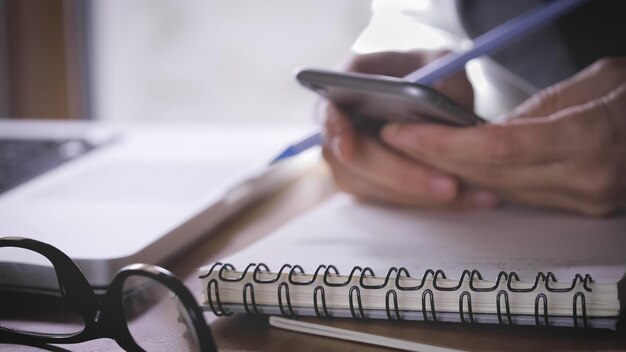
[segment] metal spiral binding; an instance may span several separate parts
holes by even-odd
[[[592,289],[588,286],[589,284],[594,282],[594,281],[590,274],[585,274],[583,282],[583,287],[586,291],[591,292],[592,292]]]
[[[373,270],[369,267],[362,268],[358,266],[353,267],[345,282],[335,283],[328,281],[329,275],[340,275],[335,265],[319,265],[311,280],[302,282],[294,280],[294,274],[306,274],[300,265],[292,266],[288,264],[283,265],[274,278],[267,280],[258,279],[259,272],[271,272],[265,263],[249,264],[244,270],[239,277],[229,278],[224,276],[225,271],[236,271],[232,264],[225,264],[217,262],[210,268],[209,272],[200,276],[200,278],[208,278],[217,267],[221,266],[218,276],[221,281],[234,282],[242,281],[253,267],[253,281],[257,283],[268,284],[277,282],[286,269],[290,269],[288,279],[289,283],[295,285],[312,285],[316,280],[323,269],[323,281],[326,286],[333,287],[348,286],[353,279],[357,272],[361,272],[359,276],[359,285],[365,289],[378,289],[386,287],[395,272],[396,274],[394,281],[396,288],[402,291],[413,291],[421,289],[425,284],[429,276],[432,276],[433,287],[439,291],[454,291],[460,289],[467,276],[469,276],[469,286],[471,291],[480,292],[486,292],[495,291],[500,285],[503,280],[507,280],[507,291],[521,293],[532,292],[538,288],[540,281],[544,282],[545,289],[550,292],[572,292],[580,282],[587,293],[592,291],[588,284],[595,282],[589,274],[576,274],[572,281],[570,287],[556,288],[551,286],[551,282],[559,282],[551,271],[546,274],[539,272],[531,286],[526,288],[512,288],[513,281],[520,281],[517,272],[507,273],[501,270],[493,287],[481,288],[475,286],[476,280],[484,280],[479,270],[464,270],[456,286],[448,287],[441,287],[437,280],[447,279],[445,272],[441,270],[426,269],[419,284],[415,286],[402,286],[399,281],[403,278],[411,278],[408,270],[404,267],[397,268],[393,267],[388,270],[385,276],[384,283],[379,285],[366,285],[364,279],[375,276]]]
[[[555,276],[552,272],[548,272],[546,276],[545,285],[546,290],[550,292],[570,292],[574,290],[578,281],[582,283],[585,290],[591,293],[592,289],[588,287],[588,283],[592,283],[594,281],[589,274],[586,274],[584,278],[581,274],[576,274],[569,288],[560,288],[560,289],[549,287],[550,280],[557,283],[557,280]]]
[[[392,274],[398,270],[397,268],[393,267],[388,270],[383,284],[377,285],[365,285],[364,280],[369,272],[369,277],[374,277],[375,275],[373,271],[370,267],[365,267],[362,271],[360,275],[359,282],[359,284],[362,288],[367,289],[380,289],[386,287],[389,281]]]
[[[539,285],[539,281],[545,281],[546,277],[544,273],[543,272],[539,272],[535,278],[534,282],[532,286],[528,288],[513,288],[512,285],[512,280],[519,281],[519,277],[517,273],[515,272],[511,272],[508,279],[507,284],[507,289],[512,292],[521,293],[526,293],[534,291],[538,286]]]
[[[437,321],[436,310],[435,312],[434,296],[432,290],[428,289],[427,289],[423,292],[422,297],[422,310],[424,321],[430,321],[427,314],[426,307],[426,298],[427,294],[429,297],[429,301],[431,309],[432,319],[432,321],[436,322]]]
[[[533,285],[527,288],[513,288],[512,285],[513,280],[519,281],[518,273],[510,272],[507,284],[507,289],[512,292],[525,293],[534,291],[539,286],[539,282],[543,280],[545,289],[550,292],[570,292],[574,290],[578,282],[582,283],[585,290],[592,293],[592,289],[588,285],[594,281],[588,273],[584,277],[580,274],[576,274],[572,281],[570,287],[562,288],[555,288],[550,286],[550,281],[555,282],[559,282],[551,271],[546,274],[539,272],[535,278]]]
[[[326,303],[324,287],[320,285],[315,288],[313,292],[314,307],[317,317],[322,318],[329,318],[330,316],[329,312],[328,312]],[[321,292],[321,295],[322,309],[324,313],[323,316],[320,312],[318,306],[317,292]]]
[[[210,276],[214,270],[215,268],[215,267],[223,265],[223,263],[221,262],[217,262],[213,264],[207,273],[199,276],[200,279],[206,278]]]
[[[238,282],[243,280],[247,274],[248,270],[252,267],[256,265],[252,263],[245,268],[245,269],[239,277],[233,278],[228,278],[223,275],[225,271],[235,271],[235,268],[230,264],[224,264],[220,269],[218,273],[218,278],[223,281],[228,282]]]
[[[442,279],[447,279],[447,278],[443,270],[437,270],[434,275],[432,284],[435,289],[439,291],[456,291],[462,286],[465,276],[467,276],[470,274],[469,270],[464,270],[462,273],[461,277],[460,277],[458,285],[453,287],[442,287],[437,284],[437,280],[441,274]]]
[[[284,264],[273,279],[264,280],[258,279],[257,275],[261,272],[260,269],[262,268],[265,272],[269,272],[270,271],[266,264],[262,263],[261,263],[257,265],[256,266],[253,272],[253,280],[255,283],[264,284],[269,284],[277,282],[280,278],[284,270],[288,268],[292,268],[290,264]]]
[[[314,284],[322,274],[323,285],[316,286],[313,292],[314,309],[317,317],[331,317],[326,302],[325,287],[343,287],[349,285],[358,275],[358,284],[351,287],[349,291],[349,299],[351,315],[355,319],[367,319],[361,297],[361,289],[383,289],[393,280],[395,288],[386,291],[385,302],[387,317],[391,320],[401,320],[397,291],[415,291],[423,289],[428,280],[432,280],[432,288],[437,291],[455,291],[461,289],[466,280],[469,285],[469,290],[463,291],[459,297],[459,315],[462,322],[474,322],[471,292],[489,292],[497,290],[505,280],[507,289],[500,290],[496,296],[497,315],[499,323],[504,325],[513,324],[509,301],[509,292],[520,293],[532,292],[543,286],[547,292],[560,293],[571,292],[581,285],[584,291],[591,292],[590,284],[595,282],[589,274],[576,274],[569,287],[558,288],[553,284],[558,282],[553,272],[539,272],[530,286],[516,289],[513,284],[520,281],[518,273],[500,271],[494,285],[489,287],[476,287],[476,283],[484,279],[478,270],[464,270],[456,284],[450,287],[442,286],[440,280],[448,280],[443,270],[426,269],[416,286],[404,286],[399,282],[404,278],[411,278],[409,271],[404,267],[392,267],[386,273],[383,283],[376,285],[365,284],[365,280],[371,277],[376,277],[373,268],[354,266],[344,282],[330,282],[329,278],[334,275],[340,275],[336,265],[319,265],[309,281],[296,281],[295,276],[305,274],[304,269],[299,265],[284,264],[273,278],[265,280],[259,279],[259,274],[271,272],[266,263],[249,264],[239,276],[230,278],[225,276],[228,271],[236,271],[232,264],[217,262],[199,278],[209,278],[216,270],[218,279],[210,279],[207,285],[208,306],[216,316],[231,315],[223,306],[219,291],[219,281],[230,282],[240,282],[251,272],[253,282],[259,284],[271,284],[279,281],[284,272],[289,269],[287,282],[281,282],[278,287],[278,304],[283,315],[296,315],[291,302],[289,284],[305,286]],[[589,326],[586,308],[586,297],[582,291],[578,291],[573,297],[573,312],[574,326]],[[535,299],[535,325],[540,326],[549,326],[548,303],[546,294],[540,292]],[[425,321],[437,321],[433,290],[426,288],[422,294],[422,313]],[[246,313],[258,315],[259,311],[255,297],[255,286],[251,283],[246,283],[243,288],[243,303]],[[583,310],[579,318],[579,304]],[[504,313],[502,308],[504,302]]]
[[[352,286],[349,291],[349,303],[351,314],[353,319],[367,319],[367,318],[363,309],[361,297],[360,292],[360,290],[358,286]],[[356,313],[354,308],[353,297],[353,292],[356,292],[359,314],[360,312],[360,317],[358,317]]]
[[[468,313],[470,323],[474,323],[474,320],[472,308],[471,295],[468,291],[463,291],[459,298],[459,314],[462,322],[465,323],[465,319],[464,306],[463,301],[464,303],[464,298],[467,297]]]
[[[308,281],[302,282],[297,281],[293,280],[293,276],[296,272],[296,270],[298,270],[300,275],[301,274],[305,274],[304,270],[303,269],[300,265],[296,265],[291,268],[291,269],[288,276],[288,281],[290,284],[297,285],[309,285],[315,282],[321,270],[326,268],[326,265],[319,265],[317,269],[315,271],[312,279]]]
[[[541,326],[539,318],[539,302],[543,300],[543,316],[544,322],[543,326],[549,326],[548,305],[547,301],[547,297],[544,293],[540,293],[536,296],[535,303],[535,320],[536,326]]]
[[[510,307],[509,303],[508,292],[504,290],[500,290],[497,295],[496,298],[496,307],[498,320],[500,324],[504,325],[503,318],[502,320],[501,303],[500,305],[501,300],[501,296],[504,296],[504,298],[506,313],[507,320],[509,325],[512,325],[512,319],[510,311]]]
[[[296,314],[291,304],[289,288],[288,284],[285,282],[281,282],[278,287],[278,302],[281,313],[286,316],[296,316]],[[285,310],[282,301],[282,291],[284,287],[286,297],[287,307],[289,311],[289,315]]]
[[[389,290],[388,290],[385,296],[385,304],[387,316],[389,320],[402,320],[399,309],[398,304],[398,300],[397,293],[395,290],[391,289]],[[390,306],[390,299],[389,301],[390,296],[393,297],[393,303],[394,307],[393,307],[395,315],[395,318],[393,318],[391,313]]]
[[[586,328],[588,327],[588,324],[586,308],[586,302],[584,293],[579,291],[574,295],[573,300],[573,312],[574,326],[579,328],[577,306],[579,306],[577,305],[579,297],[581,301],[582,311],[583,326]]]
[[[492,287],[482,288],[475,287],[473,283],[474,283],[474,276],[478,277],[478,280],[483,280],[482,276],[478,270],[473,270],[470,276],[470,280],[469,285],[471,290],[477,292],[491,292],[497,290],[502,280],[507,280],[509,276],[506,272],[503,271],[499,272],[495,283]]]
[[[434,277],[435,273],[432,269],[427,269],[424,273],[420,282],[417,286],[406,286],[404,287],[400,285],[400,279],[402,278],[402,274],[406,275],[407,278],[411,278],[411,277],[407,269],[401,266],[398,270],[395,281],[396,288],[402,291],[411,291],[420,290],[424,286],[428,276],[431,275]]]
[[[207,296],[209,305],[213,313],[217,316],[228,316],[232,314],[232,313],[225,310],[222,305],[219,293],[219,285],[217,279],[210,279],[207,285]],[[212,292],[211,287],[214,286],[214,289],[216,300],[215,304],[214,304],[211,292]]]
[[[349,285],[357,271],[362,271],[362,268],[358,266],[353,267],[353,268],[350,273],[348,278],[345,282],[341,283],[332,283],[328,281],[328,277],[330,274],[330,270],[334,270],[334,275],[339,275],[339,273],[337,269],[334,265],[329,265],[325,270],[324,272],[323,279],[324,284],[331,287],[341,287]]]
[[[259,314],[259,313],[256,302],[254,291],[254,287],[252,283],[248,283],[244,285],[243,292],[243,303],[245,310],[248,314]],[[252,307],[254,312],[250,311],[247,300],[247,293],[248,289],[250,291],[250,295],[252,304]]]

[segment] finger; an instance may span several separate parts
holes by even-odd
[[[330,163],[334,170],[347,171],[359,178],[366,179],[372,183],[381,185],[386,188],[402,192],[415,199],[423,199],[427,202],[451,202],[458,194],[458,185],[455,179],[438,171],[430,169],[389,150],[372,138],[359,135],[357,146],[350,160],[337,158],[331,147],[325,144],[324,155]]]
[[[566,201],[575,199],[579,210],[586,203],[590,204],[591,209],[603,205],[611,207],[619,203],[626,193],[626,185],[620,183],[622,173],[617,173],[605,166],[603,159],[583,165],[576,163],[556,163],[532,167],[512,167],[496,168],[484,167],[459,169],[458,173],[465,183],[471,187],[489,189],[501,195],[514,194],[545,194],[551,197],[534,197],[540,201],[552,197],[558,200]],[[544,205],[557,205],[553,202],[548,202]],[[542,205],[541,203],[533,203],[533,205]]]
[[[574,106],[578,105],[582,102],[594,100],[606,95],[621,84],[626,81],[626,58],[611,58],[601,60],[595,63],[574,76],[566,80],[545,89],[536,94],[513,111],[509,117],[525,117],[548,116],[558,111]]]
[[[607,148],[607,144],[623,139],[624,123],[623,112],[626,87],[623,81],[622,83],[605,95],[597,99],[561,110],[547,117],[515,120],[499,125],[487,125],[471,128],[455,128],[430,124],[391,124],[384,127],[380,135],[385,143],[409,155],[420,158],[427,157],[428,164],[435,163],[439,160],[448,160],[455,163],[464,162],[496,166],[549,163],[568,159],[579,153],[594,155]]]
[[[560,160],[550,163],[529,164],[523,162],[527,159],[517,159],[517,163],[494,162],[492,158],[482,159],[480,155],[462,155],[472,148],[472,143],[480,143],[480,140],[464,141],[466,148],[457,147],[457,154],[450,155],[449,148],[442,152],[430,146],[430,154],[422,152],[413,153],[426,162],[479,186],[488,187],[506,193],[540,192],[545,189],[555,195],[548,197],[536,196],[532,193],[535,204],[566,208],[564,204],[574,199],[569,206],[572,210],[592,214],[601,214],[623,203],[626,185],[623,157],[626,153],[626,121],[623,117],[623,112],[626,105],[626,82],[606,96],[576,107],[567,109],[554,115],[549,121],[559,122],[558,130],[565,133],[561,139],[557,138],[534,152],[547,155],[554,154],[550,149],[567,150],[557,147],[561,144],[575,147]],[[447,143],[456,143],[453,136],[431,132],[426,136],[433,139],[432,144],[443,141]],[[456,131],[466,131],[470,129],[447,129]],[[523,126],[528,124],[524,121],[516,125]],[[487,142],[489,137],[483,136]],[[432,142],[421,140],[427,144]]]
[[[350,161],[356,148],[356,138],[354,129],[348,117],[333,104],[328,104],[326,110],[326,118],[324,122],[324,147],[332,152],[338,158],[345,161]]]
[[[365,136],[360,136],[358,143],[359,147],[349,165],[356,174],[378,184],[384,185],[389,188],[404,192],[415,198],[420,198],[430,202],[450,202],[457,196],[459,189],[457,181],[452,177],[417,163],[387,149],[376,140]]]
[[[624,142],[620,135],[626,132],[626,120],[617,118],[609,112],[616,110],[614,106],[621,95],[611,94],[611,99],[598,99],[575,109],[570,108],[550,118],[521,120],[502,125],[494,125],[476,128],[455,128],[433,125],[406,124],[384,127],[382,134],[383,140],[394,148],[416,159],[450,173],[479,186],[487,186],[497,189],[517,189],[543,187],[577,189],[581,187],[565,178],[574,170],[580,178],[590,168],[576,168],[571,165],[589,164],[603,162],[607,153],[616,148],[623,148]]]
[[[408,206],[427,206],[429,202],[420,197],[416,197],[409,193],[400,191],[375,182],[360,174],[340,160],[335,157],[334,153],[330,153],[324,148],[324,156],[331,169],[335,183],[339,189],[352,195],[361,200],[365,201]]]
[[[347,71],[372,74],[376,74],[397,77],[402,77],[421,67],[445,54],[447,51],[437,50],[418,50],[420,51],[397,52],[392,51],[384,52],[379,52],[354,56],[347,67]]]
[[[571,128],[566,128],[561,125],[558,120],[546,119],[523,119],[500,125],[487,125],[470,128],[456,128],[431,124],[389,124],[382,129],[381,138],[386,144],[403,153],[436,166],[444,166],[448,168],[465,164],[490,166],[527,165],[544,164],[561,160],[575,151],[580,145],[561,142],[569,137],[568,133]]]
[[[463,180],[463,182],[473,187],[488,189],[498,192],[501,191],[522,191],[530,189],[556,189],[564,191],[568,191],[570,187],[570,183],[563,180],[564,170],[568,168],[569,164],[553,163],[548,164],[516,167],[512,166],[503,167],[495,166],[474,166],[467,164],[454,166],[454,171],[449,171]]]
[[[416,196],[410,193],[380,184],[363,177],[355,171],[338,161],[333,155],[329,155],[326,159],[330,166],[336,183],[341,190],[350,194],[363,201],[387,204],[433,208],[458,209],[483,208],[490,208],[499,205],[499,200],[492,192],[470,189],[463,191],[453,202],[441,203],[433,202],[420,196]]]

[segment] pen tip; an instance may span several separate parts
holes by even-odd
[[[273,165],[280,161],[288,158],[294,155],[295,154],[292,149],[293,148],[287,148],[276,157],[269,163],[269,165]]]

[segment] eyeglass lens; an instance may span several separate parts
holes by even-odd
[[[11,247],[0,247],[0,327],[15,331],[53,335],[62,335],[73,334],[83,331],[85,324],[83,320],[67,303],[61,296],[58,281],[54,269],[48,259],[37,253],[27,249]],[[3,261],[3,258],[11,258],[11,263]]]
[[[137,344],[146,351],[166,350],[171,351],[189,351],[194,352],[200,350],[198,337],[189,317],[186,309],[182,304],[176,294],[163,284],[151,278],[137,275],[128,277],[123,284],[123,309],[129,332]]]

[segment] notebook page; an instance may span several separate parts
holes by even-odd
[[[273,271],[278,271],[283,264],[301,265],[307,273],[313,273],[319,264],[334,265],[346,276],[353,266],[371,267],[378,276],[384,276],[390,267],[406,267],[413,277],[419,277],[428,269],[443,269],[449,278],[458,278],[465,269],[479,269],[485,280],[495,280],[499,271],[517,272],[521,280],[532,282],[538,272],[554,272],[560,281],[570,282],[576,273],[590,274],[596,282],[615,284],[626,272],[626,215],[605,219],[592,219],[564,213],[510,206],[495,209],[460,212],[451,212],[393,207],[360,203],[345,195],[336,195],[315,209],[302,215],[270,235],[222,261],[233,264],[237,270],[243,271],[247,264],[263,262]]]

